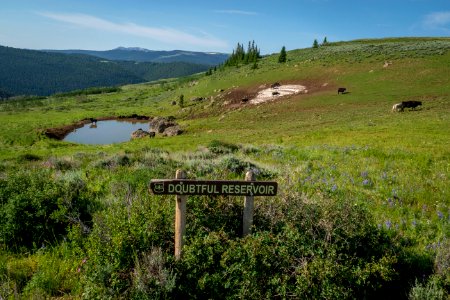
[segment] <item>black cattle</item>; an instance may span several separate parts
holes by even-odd
[[[338,89],[338,94],[340,94],[341,92],[341,94],[345,93],[346,89],[347,88],[341,87],[339,88]]]
[[[402,104],[403,108],[410,108],[415,109],[417,107],[422,105],[422,102],[420,101],[415,101],[409,100],[411,101],[402,101]]]
[[[93,118],[90,118],[90,122],[94,124],[95,126],[97,122],[97,119]]]
[[[280,83],[276,82],[272,84],[271,87],[271,88],[276,89],[280,87],[282,85]]]

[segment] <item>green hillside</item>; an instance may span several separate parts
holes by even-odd
[[[450,38],[396,38],[333,43],[322,47],[287,51],[287,63],[278,63],[278,55],[265,56],[253,64],[216,69],[210,76],[200,75],[125,86],[113,93],[63,96],[0,103],[0,279],[0,297],[111,298],[153,299],[158,298],[206,298],[387,299],[446,299],[450,293],[450,70]],[[277,180],[279,189],[277,197],[256,197],[252,234],[242,239],[243,197],[191,196],[187,204],[187,227],[182,260],[174,260],[174,196],[156,196],[147,191],[150,178],[173,178],[177,169],[185,170],[189,179],[243,179],[249,168],[255,171],[258,180]],[[81,145],[50,139],[44,134],[46,129],[69,125],[83,119],[133,115],[174,117],[185,131],[181,136],[138,140],[112,145]],[[307,91],[258,104],[247,101],[274,83],[304,86]],[[391,112],[393,104],[409,100],[422,101],[421,108]],[[336,92],[339,86],[348,89],[343,95]],[[172,103],[184,97],[184,107]]]

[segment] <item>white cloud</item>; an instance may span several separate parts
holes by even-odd
[[[257,14],[259,13],[250,11],[234,10],[214,10],[215,13],[229,14],[246,15],[259,15]]]
[[[90,15],[82,14],[70,14],[46,12],[39,12],[38,14],[47,18],[65,23],[74,25],[82,28],[93,29],[136,36],[152,39],[171,44],[183,45],[188,44],[196,46],[225,48],[229,45],[224,41],[205,34],[201,36],[197,36],[171,28],[146,27],[132,23],[116,23]]]
[[[431,13],[425,16],[423,20],[423,25],[428,28],[450,30],[450,11],[444,11],[442,12],[437,12]]]

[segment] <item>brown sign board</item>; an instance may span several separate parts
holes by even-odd
[[[277,193],[277,182],[265,181],[226,181],[222,180],[214,181],[203,180],[167,179],[155,179],[150,181],[150,188],[154,194],[161,195],[167,194],[180,195],[219,195],[242,196],[275,196]]]

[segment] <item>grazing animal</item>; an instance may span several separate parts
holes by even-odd
[[[271,88],[276,89],[280,87],[282,85],[280,83],[276,82],[272,84],[271,87]]]
[[[338,94],[340,94],[341,92],[341,94],[345,93],[346,89],[347,88],[341,87],[339,88],[338,89]]]
[[[90,118],[90,122],[94,124],[92,125],[96,125],[97,121],[98,120],[94,118]]]
[[[272,92],[273,97],[274,96],[279,95],[281,94],[277,91],[276,91]]]
[[[403,103],[402,101],[402,103],[398,103],[393,105],[392,110],[392,112],[396,112],[403,111],[404,108]]]
[[[415,101],[409,100],[411,101],[402,101],[403,108],[410,108],[415,109],[417,107],[422,105],[422,102],[420,101]]]

